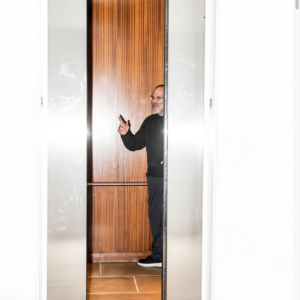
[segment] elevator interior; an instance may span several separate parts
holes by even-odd
[[[164,0],[152,0],[148,1],[138,0],[129,1],[125,0],[113,1],[94,0],[89,3],[89,15],[88,68],[88,118],[90,137],[88,145],[88,258],[88,262],[117,262],[136,261],[149,255],[151,247],[151,236],[147,214],[148,206],[147,202],[146,163],[146,150],[130,152],[124,147],[117,129],[118,125],[118,118],[120,114],[131,123],[131,130],[134,134],[139,128],[145,118],[151,114],[151,104],[149,98],[155,86],[163,83],[164,79]]]
[[[151,114],[151,102],[149,98],[155,86],[163,84],[164,80],[164,0],[105,1],[93,0],[88,3],[88,118],[90,136],[88,142],[88,187],[87,198],[88,208],[87,243],[88,263],[94,263],[97,269],[114,265],[108,263],[135,262],[150,255],[152,241],[148,215],[148,189],[145,175],[147,171],[146,156],[146,149],[132,153],[124,147],[117,129],[118,123],[117,118],[120,114],[130,122],[133,134],[137,131],[145,118]],[[104,278],[87,278],[88,298],[91,293],[108,291],[94,287],[106,280],[118,285],[124,278],[120,277]],[[139,285],[138,279],[147,280],[160,279],[161,276],[125,278]],[[161,298],[160,293],[148,293],[148,297]],[[148,270],[152,274],[161,274],[161,270]],[[113,264],[117,266],[132,266],[132,264]],[[122,290],[132,291],[131,286]],[[147,274],[146,269],[143,273]]]

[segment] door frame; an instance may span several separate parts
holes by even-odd
[[[215,30],[216,0],[206,1],[206,18],[205,37],[206,41],[205,48],[205,77],[204,128],[204,141],[205,141],[203,162],[204,166],[203,207],[203,247],[202,259],[203,263],[202,268],[202,286],[202,299],[206,300],[211,299],[211,289],[213,238],[213,187],[213,176],[214,154],[211,150],[214,146],[213,141],[211,137],[214,132],[214,114],[211,108],[211,99],[214,99],[214,68],[215,58],[214,54],[215,46]],[[40,161],[41,162],[40,177],[41,190],[40,221],[40,287],[39,291],[41,300],[46,299],[47,287],[47,226],[45,221],[47,214],[47,179],[47,153],[46,149],[47,127],[47,112],[42,115],[44,125],[42,130],[44,138],[42,141]],[[41,28],[40,32],[41,38],[40,56],[41,74],[41,93],[43,100],[45,111],[47,110],[48,101],[48,4],[48,0],[40,0]],[[165,14],[166,18],[165,35],[165,48],[168,49],[168,40],[169,0],[165,0]],[[166,224],[167,196],[167,191],[165,188],[164,193],[164,238],[167,234]],[[166,291],[166,282],[167,274],[165,270],[162,277],[163,283],[162,296],[167,300]],[[165,67],[165,99],[168,99],[168,88],[167,83],[168,71]],[[164,271],[166,268],[166,244],[167,240],[165,237],[164,242],[165,246],[164,257]],[[167,184],[167,162],[164,169],[165,176],[164,181],[166,187]],[[165,64],[167,68],[168,62],[168,51],[165,49]],[[165,142],[165,149],[167,149],[167,139]],[[168,106],[167,100],[165,106],[166,110]],[[167,117],[165,127],[167,131]],[[165,156],[167,159],[167,153],[165,150]]]

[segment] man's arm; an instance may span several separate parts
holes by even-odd
[[[145,145],[143,138],[143,133],[144,129],[142,125],[139,131],[134,135],[131,133],[129,124],[128,120],[126,123],[122,120],[121,116],[117,117],[119,118],[120,124],[118,128],[118,132],[120,133],[123,143],[128,150],[133,151],[144,149]]]

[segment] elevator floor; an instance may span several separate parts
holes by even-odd
[[[96,263],[92,264],[88,264],[87,277],[87,300],[161,300],[161,268],[146,268],[138,266],[137,263]]]

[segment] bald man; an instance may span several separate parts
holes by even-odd
[[[163,132],[164,126],[164,85],[159,85],[154,90],[150,97],[152,114],[146,118],[138,131],[133,135],[130,130],[130,126],[128,121],[126,122],[119,116],[120,124],[118,128],[118,131],[126,148],[131,151],[141,150],[146,146],[148,170],[146,174],[148,185],[148,193],[149,197],[148,204],[149,206],[148,213],[153,241],[151,255],[144,259],[138,261],[138,265],[145,267],[162,267],[162,219],[163,197],[163,146],[164,136]]]

